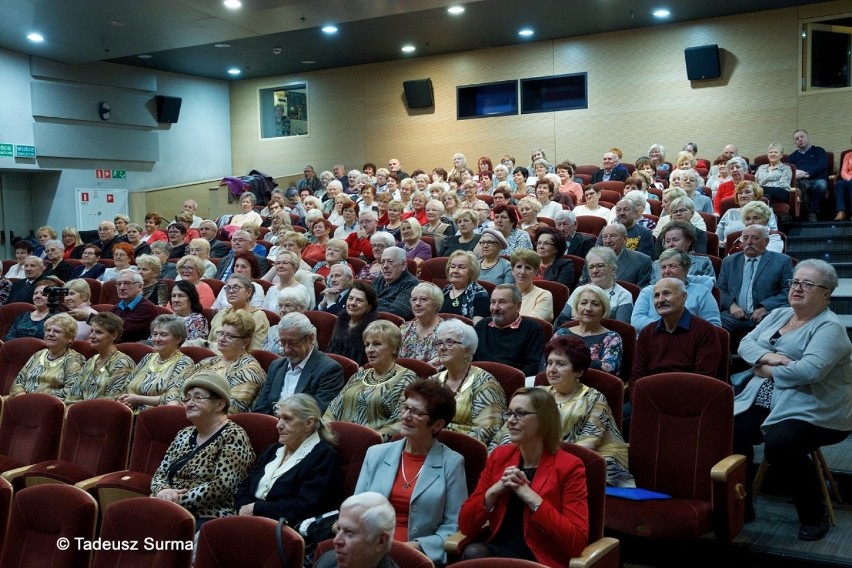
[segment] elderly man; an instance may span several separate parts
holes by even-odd
[[[595,242],[592,238],[576,231],[577,227],[577,222],[576,215],[571,211],[564,210],[554,215],[554,221],[557,229],[561,232],[566,243],[566,247],[565,254],[572,255],[584,258],[590,249],[594,246]]]
[[[192,199],[188,199],[184,201],[183,210],[188,213],[192,216],[192,222],[190,228],[198,229],[203,221],[204,220],[195,213],[197,213],[198,205],[196,201]]]
[[[603,156],[602,168],[598,169],[592,176],[592,183],[598,183],[602,181],[623,181],[627,179],[628,175],[626,169],[616,167],[619,161],[617,155],[612,152],[606,152]]]
[[[123,331],[121,337],[121,342],[133,342],[145,340],[150,336],[150,324],[158,314],[157,307],[154,303],[142,297],[143,280],[141,275],[130,269],[126,269],[119,272],[115,282],[119,302],[111,311],[123,320]]]
[[[797,130],[794,134],[794,140],[797,150],[789,155],[788,162],[796,166],[796,174],[797,182],[805,197],[809,212],[808,217],[809,222],[816,222],[822,201],[826,194],[828,185],[828,161],[827,154],[824,148],[811,145],[808,133],[804,130]]]
[[[652,258],[643,253],[630,250],[626,247],[627,237],[627,229],[618,222],[604,227],[600,234],[600,240],[605,247],[612,249],[615,253],[618,261],[615,279],[630,282],[640,287],[644,287],[649,284],[652,276]],[[589,282],[588,270],[584,269],[580,284],[584,284]]]
[[[337,316],[345,307],[346,302],[354,277],[352,270],[348,264],[344,263],[338,263],[331,267],[327,279],[329,285],[322,292],[323,296],[322,300],[317,304],[317,310],[327,312]]]
[[[662,278],[674,278],[684,282],[687,295],[686,308],[691,314],[696,315],[716,326],[721,326],[720,313],[719,308],[711,292],[712,288],[702,283],[690,281],[688,274],[693,259],[687,252],[674,248],[664,250],[660,257],[659,264]],[[653,285],[648,285],[642,289],[634,305],[630,323],[639,332],[647,326],[657,321],[658,317],[652,306],[654,294]]]
[[[378,298],[378,311],[393,313],[407,321],[412,319],[413,315],[410,304],[411,291],[420,281],[407,270],[406,252],[400,247],[390,247],[385,249],[381,257],[382,273],[375,282],[375,288]]]
[[[312,165],[306,165],[303,170],[304,177],[297,182],[296,187],[298,191],[304,188],[308,188],[315,193],[323,186]]]
[[[514,284],[502,284],[497,286],[491,294],[490,303],[491,317],[480,320],[474,327],[480,342],[473,360],[492,361],[503,363],[521,369],[526,376],[536,375],[542,358],[545,338],[538,324],[531,320],[520,316],[522,297],[519,289]]]
[[[482,234],[482,231],[487,228],[494,228],[494,223],[491,219],[491,210],[486,202],[478,199],[474,203],[473,208],[478,217],[478,224],[474,231],[475,234]]]
[[[199,226],[199,232],[201,237],[207,240],[210,245],[210,258],[222,258],[228,254],[229,250],[227,244],[223,241],[217,240],[216,236],[218,232],[218,228],[215,222],[211,220],[204,220]]]
[[[388,555],[392,547],[396,516],[393,506],[383,495],[373,492],[365,492],[347,498],[341,505],[337,523],[338,531],[334,539],[334,550],[326,553],[316,561],[315,568],[400,568]]]
[[[11,286],[6,303],[22,302],[33,303],[33,292],[35,287],[35,283],[40,280],[44,270],[44,264],[42,259],[36,256],[28,256],[24,261],[23,268],[25,277],[14,282]]]
[[[101,259],[113,259],[112,250],[115,245],[121,242],[127,242],[126,238],[118,236],[114,223],[111,221],[102,221],[98,226],[98,233],[99,239],[93,242],[101,249]]]
[[[636,380],[646,376],[658,373],[678,371],[702,374],[712,377],[716,376],[718,362],[725,354],[721,353],[714,325],[692,313],[686,307],[688,293],[684,281],[679,278],[664,278],[653,286],[653,304],[659,318],[656,322],[646,326],[639,334],[633,371],[630,379],[629,388],[631,392]]]
[[[315,327],[305,315],[300,313],[290,313],[283,316],[278,326],[278,331],[283,357],[275,361],[270,365],[265,382],[254,404],[253,412],[268,414],[275,414],[274,408],[277,402],[293,394],[304,393],[315,397],[322,413],[340,391],[345,383],[342,368],[339,363],[314,347],[317,332]]]
[[[718,282],[721,293],[722,326],[729,331],[751,331],[772,309],[788,306],[789,281],[792,277],[792,261],[787,255],[766,250],[769,240],[768,228],[761,225],[749,225],[742,233],[741,240],[743,247],[741,252],[728,256],[723,260]]]
[[[641,252],[653,259],[655,257],[653,236],[651,231],[645,227],[638,224],[637,220],[642,214],[637,210],[636,205],[632,200],[626,198],[619,201],[613,211],[614,217],[612,222],[622,224],[626,230],[626,241],[625,245],[629,250]],[[596,246],[602,246],[602,235],[599,236]]]
[[[371,210],[367,210],[360,213],[358,222],[359,230],[348,235],[345,240],[349,248],[349,257],[364,258],[368,263],[374,261],[374,254],[370,243],[370,239],[375,233],[377,229],[377,221],[378,217],[376,212]]]
[[[399,176],[400,180],[410,177],[410,175],[402,170],[400,160],[397,158],[390,158],[388,164],[388,169],[390,173],[394,173]]]
[[[239,252],[251,252],[257,261],[260,267],[260,273],[264,275],[267,270],[267,262],[265,258],[252,252],[256,244],[254,237],[250,232],[243,230],[239,230],[234,232],[231,239],[232,247],[231,251],[220,261],[215,277],[217,279],[225,281],[233,272],[234,255]]]

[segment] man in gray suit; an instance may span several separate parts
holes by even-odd
[[[280,342],[284,357],[271,364],[264,384],[254,404],[253,411],[266,414],[274,414],[274,408],[277,402],[293,394],[300,393],[309,394],[315,398],[322,412],[340,391],[345,383],[342,367],[333,359],[315,348],[316,329],[305,314],[291,313],[282,317],[278,327]]]
[[[621,223],[614,223],[604,227],[601,231],[599,239],[605,247],[612,249],[615,253],[617,258],[617,267],[615,279],[632,283],[642,288],[648,285],[651,280],[653,267],[651,257],[643,253],[630,250],[626,247],[627,239],[627,229]],[[585,284],[589,282],[588,270],[584,269],[580,284]]]
[[[722,327],[730,332],[739,331],[750,331],[773,309],[788,305],[789,280],[792,276],[792,260],[786,255],[766,250],[769,239],[768,227],[759,225],[749,225],[742,233],[743,251],[724,258],[717,285],[721,292],[721,315]]]

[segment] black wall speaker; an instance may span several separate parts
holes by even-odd
[[[178,121],[182,100],[182,98],[158,95],[156,96],[157,112],[157,121],[160,123],[177,123]]]
[[[430,78],[425,79],[403,81],[403,85],[405,94],[406,102],[408,108],[428,108],[434,106],[432,83]]]
[[[712,44],[708,45],[686,48],[684,52],[688,79],[691,81],[717,78],[721,76],[721,71],[718,45]]]

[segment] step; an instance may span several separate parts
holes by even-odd
[[[833,265],[834,266],[838,276],[838,278],[852,278],[852,262],[834,262]]]
[[[788,238],[801,236],[810,237],[815,237],[820,236],[825,237],[848,236],[852,236],[852,222],[835,223],[833,222],[818,222],[816,223],[794,223],[789,226],[787,234]]]
[[[795,258],[800,261],[805,259],[812,258],[821,259],[833,265],[852,263],[852,250],[841,252],[835,251],[827,252],[821,249],[809,248],[800,250],[787,250],[788,255]]]

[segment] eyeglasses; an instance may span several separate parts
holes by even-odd
[[[308,336],[304,336],[296,340],[281,340],[280,343],[282,347],[292,347],[290,348],[296,347],[303,343]]]
[[[553,247],[557,246],[553,242],[549,241],[545,241],[539,240],[537,243],[538,246],[546,246]]]
[[[215,398],[210,396],[203,397],[205,396],[197,396],[187,397],[185,396],[180,399],[182,403],[186,404],[190,402],[197,403],[208,400]]]
[[[294,262],[288,261],[277,261],[273,264],[278,267],[289,265],[291,266],[295,266]]]
[[[236,339],[246,339],[249,337],[247,336],[239,336],[224,332],[219,332],[218,337],[218,339],[224,339],[228,341],[232,341]]]
[[[795,279],[788,279],[786,282],[791,289],[795,289],[797,287],[801,287],[802,291],[809,292],[815,287],[819,287],[829,291],[829,288],[825,286],[808,281],[802,281]]]
[[[461,345],[461,342],[451,339],[444,340],[438,340],[433,342],[433,347],[440,349],[446,347],[447,349],[451,349],[457,345]]]
[[[524,421],[526,417],[530,415],[537,414],[536,412],[531,412],[523,410],[519,410],[511,411],[502,412],[502,417],[504,421],[508,421],[511,417],[520,422]]]
[[[427,412],[423,412],[410,406],[406,404],[401,404],[401,415],[408,413],[415,418],[419,419],[429,415]]]
[[[233,292],[234,292],[245,289],[243,286],[239,285],[227,285],[223,287],[226,293]]]

